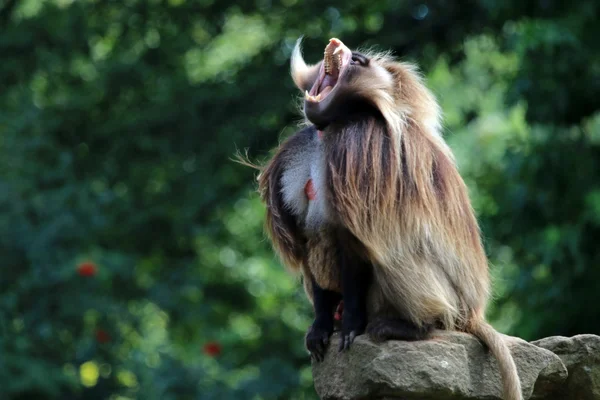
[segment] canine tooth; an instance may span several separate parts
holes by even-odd
[[[308,101],[313,102],[317,102],[319,100],[320,96],[314,96],[310,95],[308,91],[306,89],[305,92],[305,99]]]
[[[342,51],[342,47],[338,47],[334,50],[333,55],[335,55],[341,51]]]
[[[321,99],[321,94],[319,93],[316,97],[316,101],[320,101]]]

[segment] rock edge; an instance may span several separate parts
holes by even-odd
[[[364,334],[358,337],[349,352],[337,353],[338,334],[334,334],[324,362],[312,364],[315,389],[322,400],[401,400],[501,400],[501,382],[496,360],[486,347],[474,336],[458,332],[436,331],[431,339],[413,342],[391,341],[380,344],[373,343]],[[572,338],[560,337],[549,337],[530,343],[518,338],[504,335],[517,365],[522,385],[524,399],[563,400],[571,399],[584,400],[600,400],[600,337],[593,335],[580,335]]]

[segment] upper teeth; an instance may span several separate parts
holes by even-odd
[[[329,46],[325,49],[324,56],[324,69],[327,74],[331,74],[334,68],[339,69],[342,64],[342,52],[343,50],[341,46],[337,47],[333,52]]]
[[[324,68],[326,73],[329,74],[332,72],[331,57],[331,53],[327,51],[327,48],[326,51],[324,53]]]
[[[341,56],[343,49],[337,40],[332,40],[329,45],[325,48],[324,55],[324,68],[326,73],[331,75],[335,66],[338,70],[341,65],[342,61]],[[337,55],[337,57],[333,56]]]

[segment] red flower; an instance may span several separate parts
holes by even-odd
[[[82,262],[84,263],[80,263],[77,267],[77,273],[81,276],[87,277],[94,276],[97,272],[97,267],[94,263],[90,262]]]
[[[102,329],[98,329],[96,332],[96,341],[101,344],[103,344],[108,342],[111,340],[111,336],[106,331]]]
[[[217,342],[209,342],[204,345],[203,349],[204,353],[212,357],[215,357],[221,354],[222,348],[221,344]]]

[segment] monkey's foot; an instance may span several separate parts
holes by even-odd
[[[352,315],[345,309],[342,316],[342,325],[341,336],[338,351],[348,350],[356,337],[364,333],[366,325],[366,316],[356,315]]]
[[[316,320],[307,332],[305,341],[307,350],[310,352],[311,358],[318,362],[323,360],[331,336],[333,332],[333,323],[326,322],[324,323]]]
[[[368,334],[373,341],[377,342],[381,342],[389,340],[405,340],[409,341],[426,339],[434,328],[433,324],[425,324],[420,327],[407,320],[396,318],[391,318],[377,317],[370,322],[366,329]]]

